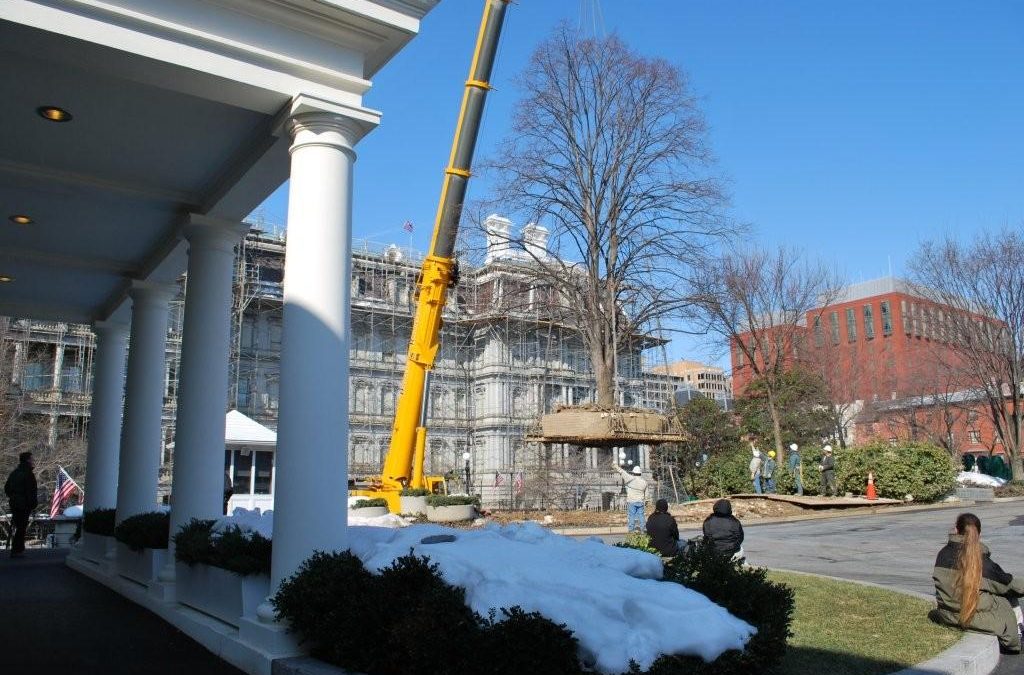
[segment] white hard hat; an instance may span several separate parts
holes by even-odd
[[[642,471],[641,467],[637,466],[633,466],[632,473],[636,475],[641,475]]]
[[[790,443],[789,449],[794,452],[798,450],[798,444],[794,443],[792,443],[791,445]]]
[[[832,452],[832,448],[831,445],[825,445],[823,449],[826,452]]]

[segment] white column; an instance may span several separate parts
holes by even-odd
[[[184,311],[175,439],[168,567],[161,575],[162,580],[173,578],[173,535],[193,518],[209,519],[223,515],[225,431],[225,417],[228,395],[231,296],[235,246],[247,228],[244,224],[217,220],[193,214],[183,232],[189,243],[188,275]]]
[[[112,322],[97,322],[92,325],[96,341],[87,452],[85,510],[115,508],[117,499],[118,469],[128,328],[127,324]]]
[[[292,138],[288,222],[288,238],[285,263],[282,352],[280,362],[280,397],[274,514],[274,539],[271,581],[272,592],[316,550],[343,550],[347,544],[347,476],[352,180],[355,152],[351,149],[363,130],[341,115],[313,112],[294,115],[287,124]]]
[[[130,342],[127,369],[124,414],[121,440],[117,495],[117,523],[133,515],[155,510],[160,456],[162,407],[163,403],[166,340],[168,323],[168,304],[175,290],[174,285],[135,281],[129,293],[133,303]]]

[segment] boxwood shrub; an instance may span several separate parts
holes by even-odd
[[[114,537],[115,529],[116,509],[93,509],[84,512],[83,517],[82,528],[86,532],[91,534]]]
[[[387,507],[389,502],[384,498],[372,498],[368,499],[364,499],[353,503],[350,508],[353,509],[357,509],[375,507]]]
[[[480,502],[479,496],[461,495],[441,495],[435,494],[427,496],[427,505],[433,507],[453,506],[464,505],[474,505],[478,506]]]
[[[405,488],[400,491],[400,496],[417,497],[422,497],[427,496],[431,494],[427,489],[423,488]]]
[[[177,561],[190,565],[203,564],[227,570],[243,576],[254,574],[270,574],[272,551],[272,541],[255,532],[245,533],[238,528],[232,527],[215,536],[211,529],[216,521],[193,519],[174,535],[175,557]]]
[[[168,548],[169,530],[169,514],[164,512],[148,512],[129,517],[115,527],[114,536],[120,542],[128,546],[131,550],[138,551],[145,549],[164,549]]]

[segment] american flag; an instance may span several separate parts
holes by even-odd
[[[58,515],[63,505],[71,495],[74,490],[78,490],[84,494],[81,488],[62,467],[58,467],[56,487],[51,502],[50,517],[52,518]]]
[[[403,229],[408,233],[412,233],[414,229],[413,222],[412,224],[411,220],[407,220],[403,225]]]
[[[505,481],[503,476],[499,473],[495,471],[494,487],[501,487]]]
[[[517,472],[514,477],[513,484],[514,489],[517,494],[521,494],[524,490],[524,477],[522,472]]]

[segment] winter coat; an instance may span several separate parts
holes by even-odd
[[[703,530],[704,538],[712,543],[717,551],[722,554],[730,557],[740,550],[744,537],[744,532],[740,521],[732,515],[731,503],[725,499],[720,499],[713,505],[713,513],[703,522]]]
[[[655,511],[648,518],[646,525],[646,531],[650,539],[651,546],[659,551],[663,556],[673,556],[677,553],[679,537],[678,525],[674,517],[666,512]]]
[[[829,454],[825,454],[822,459],[820,466],[823,473],[827,472],[834,471],[835,467],[834,458]]]
[[[763,469],[762,471],[764,478],[769,479],[773,478],[775,471],[777,467],[777,462],[773,458],[769,457],[764,463]]]
[[[752,479],[756,477],[761,471],[763,462],[762,458],[758,456],[754,456],[751,460],[749,465],[750,473]]]
[[[801,457],[799,452],[794,451],[790,451],[787,461],[788,470],[792,473],[796,473],[798,469],[801,465]]]
[[[1012,650],[1020,650],[1021,643],[1017,628],[1017,621],[1007,597],[1024,597],[1024,579],[1016,579],[991,560],[990,550],[982,543],[983,556],[982,575],[977,610],[966,628],[995,635],[1003,647]],[[940,622],[953,626],[959,626],[960,601],[955,587],[956,575],[956,557],[962,544],[962,536],[953,534],[946,545],[937,555],[933,575],[937,605],[934,615]]]
[[[623,478],[626,490],[627,502],[645,502],[645,498],[648,482],[640,476],[626,471],[617,465],[612,466]]]
[[[29,512],[35,509],[38,504],[38,496],[36,479],[31,467],[22,461],[10,474],[5,484],[5,490],[12,512],[18,511]]]

